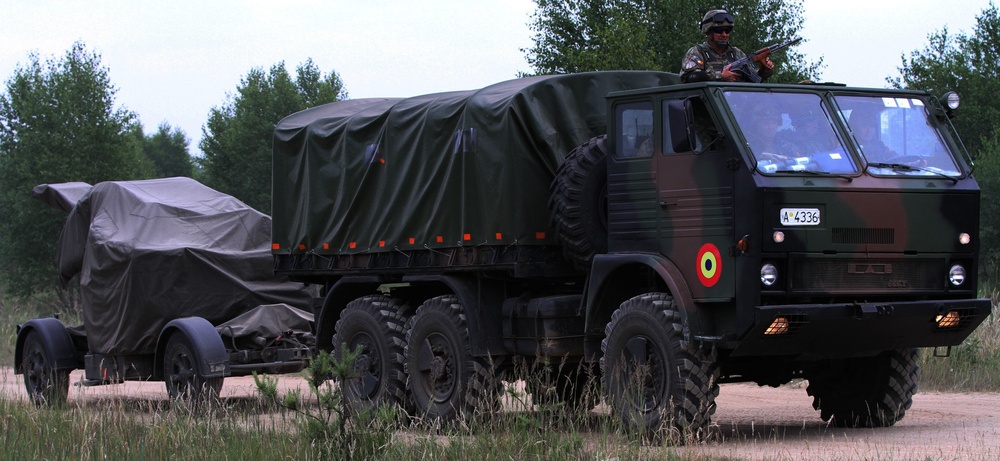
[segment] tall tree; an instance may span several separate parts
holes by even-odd
[[[309,107],[347,98],[347,94],[340,77],[334,72],[323,76],[311,59],[297,66],[294,82],[283,62],[273,65],[268,73],[261,68],[254,68],[242,79],[235,96],[229,96],[223,106],[213,108],[203,129],[203,137],[200,146],[205,156],[198,161],[204,169],[204,181],[210,186],[238,198],[257,210],[269,214],[271,207],[271,146],[273,130],[276,124],[286,116]]]
[[[1000,16],[993,2],[976,17],[974,29],[969,33],[951,34],[947,28],[931,33],[926,47],[902,58],[901,77],[887,80],[895,87],[926,90],[938,96],[952,89],[961,95],[961,105],[952,122],[977,164],[976,177],[982,191],[980,238],[982,250],[988,256],[1000,261],[1000,232],[1000,101],[996,97],[1000,92]],[[996,265],[986,266],[995,269]]]
[[[908,58],[902,56],[901,77],[887,80],[895,87],[926,90],[938,95],[948,91],[957,91],[962,98],[961,108],[954,124],[961,134],[972,155],[978,158],[982,153],[980,148],[989,138],[994,137],[994,132],[1000,125],[1000,104],[995,95],[1000,94],[1000,17],[993,3],[978,16],[972,33],[952,35],[946,27],[927,36],[929,43],[923,50],[913,51]]]
[[[87,51],[84,43],[78,42],[60,59],[49,59],[43,63],[36,54],[30,54],[27,65],[15,69],[13,75],[6,83],[6,93],[0,96],[0,209],[4,210],[0,224],[0,273],[9,293],[15,295],[28,295],[58,286],[54,264],[56,244],[66,215],[30,200],[30,190],[37,184],[79,181],[95,184],[100,181],[137,179],[149,173],[140,145],[132,134],[136,118],[132,112],[115,106],[116,89],[112,84],[98,54]]]
[[[154,134],[143,137],[143,151],[155,169],[155,177],[169,177],[180,176],[191,177],[193,173],[192,160],[188,150],[189,141],[184,131],[176,127],[171,127],[167,122],[162,122]]]
[[[722,7],[735,15],[736,21],[732,42],[747,53],[795,37],[803,23],[801,0],[733,0],[720,3],[714,0],[535,0],[537,6],[530,25],[535,34],[533,46],[525,50],[527,60],[537,74],[562,73],[602,70],[655,70],[679,72],[683,56],[691,46],[706,39],[700,29],[700,22],[705,12]],[[774,59],[778,65],[771,82],[792,82],[817,77],[822,61],[810,63],[792,47]]]

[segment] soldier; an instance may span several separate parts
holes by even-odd
[[[728,43],[734,24],[734,17],[725,10],[718,9],[710,11],[706,14],[701,22],[701,28],[706,37],[706,41],[690,48],[683,59],[681,76],[682,82],[719,81],[733,82],[745,80],[741,75],[731,70],[731,63],[746,56],[744,52]],[[773,73],[774,64],[769,58],[765,58],[764,62],[757,72],[760,77],[765,80]]]
[[[851,129],[854,133],[864,155],[869,162],[888,162],[899,155],[891,149],[880,139],[881,125],[879,112],[875,110],[865,109],[855,109],[852,113],[848,122]]]

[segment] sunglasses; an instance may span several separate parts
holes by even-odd
[[[719,34],[723,33],[727,34],[731,34],[733,28],[729,27],[716,27],[711,29],[711,32],[714,33]]]

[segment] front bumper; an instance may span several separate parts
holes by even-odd
[[[865,303],[755,306],[754,323],[732,353],[732,357],[771,356],[794,356],[804,360],[868,355],[887,350],[906,348],[952,346],[960,344],[991,314],[991,299],[974,299]]]

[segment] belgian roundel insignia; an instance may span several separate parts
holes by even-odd
[[[717,247],[711,243],[706,243],[699,249],[697,257],[697,274],[700,281],[705,287],[712,287],[719,281],[722,271],[722,263],[721,256]]]

